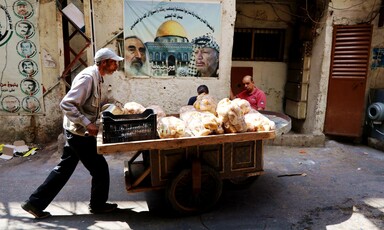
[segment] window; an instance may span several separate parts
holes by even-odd
[[[234,38],[232,57],[233,60],[245,60],[268,61],[283,61],[284,53],[285,31],[284,29],[252,29],[248,28],[244,29],[238,28],[240,29],[235,29]]]

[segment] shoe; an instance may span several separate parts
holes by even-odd
[[[113,203],[105,203],[105,204],[98,206],[89,206],[89,209],[91,213],[96,214],[109,213],[115,211],[117,209],[118,205]]]
[[[28,202],[24,202],[21,206],[24,210],[31,214],[37,219],[43,219],[51,216],[52,215],[48,212],[44,212],[46,211],[39,210],[34,207]]]

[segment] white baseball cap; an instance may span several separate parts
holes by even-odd
[[[121,61],[125,59],[121,57],[116,54],[115,52],[108,48],[100,48],[96,53],[94,59],[96,63],[101,61],[104,60],[111,59],[117,61]]]

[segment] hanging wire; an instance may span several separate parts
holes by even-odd
[[[308,9],[309,7],[308,1],[306,0],[304,8],[300,8],[305,11],[305,15],[299,15],[293,12],[292,7],[291,7],[294,2],[288,2],[286,3],[278,2],[275,0],[262,0],[258,1],[250,1],[240,2],[243,3],[250,3],[257,4],[257,3],[269,5],[272,9],[274,13],[279,20],[288,24],[292,24],[292,22],[284,19],[279,15],[279,12],[281,12],[291,16],[298,19],[306,19],[306,18],[310,20],[314,23],[316,24],[320,24],[321,22],[316,19],[319,18],[323,17],[324,13],[326,10],[326,5],[325,0],[322,1],[321,8],[322,9],[317,12],[321,12],[321,14],[315,18],[313,17]],[[238,12],[238,16],[239,15],[252,19],[262,21],[276,21],[274,20],[269,20],[255,17],[247,15],[241,12]],[[289,11],[288,11],[283,8],[277,6],[281,6],[283,4],[288,5],[289,9]]]
[[[370,13],[368,14],[367,18],[367,22],[371,22],[370,23],[379,15],[381,6],[381,4],[378,10],[375,10],[376,2],[376,0],[375,0],[373,4],[372,5],[372,9]]]
[[[343,8],[337,8],[330,5],[329,8],[336,10],[347,10],[358,6],[362,5],[367,1],[361,1],[361,2],[351,6]]]
[[[283,8],[277,6],[284,4],[291,6],[293,2],[285,1],[287,2],[279,2],[275,0],[261,0],[257,1],[242,1],[239,3],[254,4],[261,4],[263,3],[269,5],[272,9],[274,13],[279,20],[288,24],[292,23],[280,17],[279,12],[282,12],[291,16],[295,18],[302,19],[306,19],[310,20],[313,24],[325,24],[319,20],[324,16],[327,9],[338,10],[342,11],[351,10],[360,6],[366,4],[366,1],[362,1],[353,5],[344,7],[335,7],[331,4],[327,4],[328,0],[317,1],[317,3],[314,3],[313,0],[308,1],[308,0],[305,1],[305,7],[299,8],[304,11],[306,15],[299,15],[293,12],[290,6],[289,11],[288,11]],[[375,10],[375,5],[376,7],[377,0],[372,4],[372,10],[368,14],[366,22],[372,22],[379,14],[379,10]],[[275,20],[270,20],[259,18],[254,17],[243,13],[238,11],[238,15],[240,15],[252,19],[262,21],[273,21]],[[318,4],[320,9],[315,12],[311,12],[309,8],[311,6],[309,2],[312,2],[313,4]],[[317,15],[312,15],[317,12],[321,14]]]
[[[367,17],[368,18],[364,21],[370,23],[379,15],[380,11],[380,10],[382,6],[379,7],[378,10],[375,10],[375,7],[377,3],[377,0],[375,0],[372,5],[372,8],[370,12],[368,13]],[[353,8],[361,6],[365,4],[366,4],[367,1],[362,1],[358,3],[347,7],[341,8],[337,8],[330,5],[329,6],[330,9],[343,11],[347,10],[351,10]]]

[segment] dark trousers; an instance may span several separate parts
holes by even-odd
[[[103,155],[98,155],[96,147],[96,138],[92,136],[83,136],[75,135],[67,131],[64,131],[66,141],[60,163],[52,170],[46,179],[33,193],[29,198],[29,203],[31,204],[36,208],[43,210],[48,206],[60,191],[72,175],[79,161],[81,161],[92,177],[90,205],[94,207],[105,203],[108,199],[109,187],[110,181],[108,165]]]

